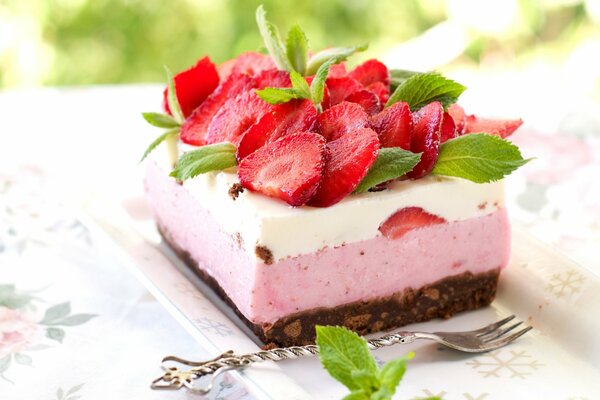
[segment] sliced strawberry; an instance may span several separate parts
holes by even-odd
[[[369,126],[369,118],[367,114],[361,106],[355,103],[346,102],[342,102],[326,110],[318,115],[317,120],[317,131],[320,133],[329,141],[335,140],[349,132],[354,131],[360,128],[365,128]]]
[[[327,107],[330,107],[340,103],[347,97],[353,93],[362,90],[363,86],[357,81],[351,78],[347,77],[341,78],[328,78],[326,81],[326,85],[328,89],[329,93],[329,102],[327,103]]]
[[[513,133],[521,126],[523,122],[521,119],[513,120],[490,119],[475,117],[477,116],[472,115],[466,117],[464,132],[465,134],[470,133],[477,133],[481,132],[493,135],[500,136],[501,138],[505,138]]]
[[[259,73],[255,78],[257,82],[257,89],[263,89],[267,87],[274,87],[283,88],[292,86],[288,71],[282,71],[275,69],[268,69],[270,70],[265,70]]]
[[[194,111],[186,120],[181,128],[180,137],[183,142],[191,145],[200,146],[205,144],[205,138],[210,124],[214,116],[229,99],[234,98],[240,94],[249,90],[255,86],[254,80],[247,75],[243,74],[234,73],[226,80],[198,107]]]
[[[354,93],[347,97],[346,97],[345,101],[358,104],[370,115],[378,113],[381,109],[381,105],[380,101],[378,97],[375,93],[365,89],[363,89]]]
[[[385,221],[380,225],[379,230],[387,239],[397,239],[403,236],[411,230],[433,225],[445,223],[445,219],[433,214],[428,213],[419,207],[407,207],[399,210],[393,214]]]
[[[413,179],[418,179],[430,173],[434,166],[439,154],[440,134],[443,116],[443,108],[440,102],[434,102],[428,104],[413,114],[413,132],[411,140],[411,151],[417,153],[422,153],[421,159],[411,172],[406,175]]]
[[[195,108],[199,106],[215,89],[219,83],[219,76],[216,67],[212,62],[208,56],[198,61],[194,66],[189,69],[179,73],[174,76],[175,90],[180,107],[184,117],[189,116]],[[171,114],[171,111],[168,105],[167,98],[167,89],[165,88],[163,95],[163,106],[166,113]]]
[[[373,92],[377,95],[379,99],[381,104],[384,105],[386,104],[389,98],[390,93],[389,90],[389,86],[384,84],[383,82],[376,82],[371,84],[366,88],[369,90]]]
[[[227,73],[227,69],[229,68],[230,72],[243,73],[253,76],[257,75],[263,71],[277,68],[270,56],[254,52],[244,52],[234,59],[235,61],[231,66],[227,65],[223,66],[223,74]]]
[[[217,66],[218,73],[221,80],[222,81],[226,80],[233,72],[234,67],[237,61],[235,58],[226,61],[222,63]]]
[[[463,134],[464,129],[466,120],[466,115],[464,109],[459,105],[455,103],[448,108],[448,112],[452,118],[455,124],[457,132],[459,136]]]
[[[316,109],[310,100],[292,100],[292,101],[274,106],[272,112],[266,114],[254,125],[245,133],[239,144],[237,151],[237,159],[241,160],[261,147],[268,143],[271,143],[283,136],[298,132],[307,131],[311,131],[316,123],[317,115]]]
[[[413,127],[412,116],[408,104],[403,102],[398,102],[385,109],[381,112],[371,117],[371,127],[378,133],[380,142],[382,147],[400,147],[406,150],[410,150],[411,139]]]
[[[326,150],[326,161],[321,183],[317,192],[308,204],[319,207],[328,207],[340,201],[353,191],[366,174],[377,157],[379,147],[379,143],[376,132],[368,128],[361,128],[347,133],[336,140],[327,143]]]
[[[273,107],[258,97],[255,90],[251,90],[241,94],[235,98],[228,100],[213,118],[209,126],[205,142],[209,144],[223,142],[229,142],[237,146],[243,135],[248,129],[262,118],[267,113],[271,111]]]
[[[347,71],[345,63],[340,63],[331,65],[328,75],[329,78],[341,78],[346,76],[347,75]]]
[[[371,59],[358,66],[347,75],[356,80],[366,87],[376,82],[381,82],[386,86],[390,84],[390,78],[388,68],[382,63],[375,59]]]
[[[238,168],[238,174],[241,184],[247,189],[259,192],[265,195],[283,200],[293,206],[299,206],[305,204],[316,192],[322,177],[325,149],[325,141],[319,134],[308,132],[300,132],[285,136],[259,149],[242,160]]]
[[[454,120],[448,112],[444,112],[440,135],[440,142],[443,143],[449,140],[458,136],[458,133],[455,124]]]

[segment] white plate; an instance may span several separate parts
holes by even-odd
[[[497,298],[489,308],[460,314],[447,321],[436,320],[403,328],[409,330],[464,330],[483,326],[506,315],[514,314],[536,328],[511,345],[488,354],[468,355],[448,350],[431,343],[423,342],[380,349],[374,353],[378,361],[384,362],[414,350],[416,354],[394,398],[410,399],[431,395],[444,395],[443,399],[486,400],[502,399],[589,400],[600,398],[600,280],[593,274],[533,239],[518,229],[513,230],[513,253],[510,264],[501,277]],[[117,205],[96,199],[87,203],[85,209],[90,223],[106,233],[107,241],[157,298],[197,340],[202,347],[215,356],[233,348],[237,354],[260,350],[254,338],[239,320],[177,257],[160,239],[142,197],[132,197]],[[257,399],[340,399],[347,393],[346,389],[326,374],[315,357],[274,363],[257,364],[236,375]]]

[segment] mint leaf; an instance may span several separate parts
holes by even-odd
[[[357,371],[362,370],[373,373],[377,373],[377,367],[365,341],[355,333],[341,327],[325,326],[316,326],[317,337],[316,342],[319,348],[321,361],[324,367],[331,376],[346,386],[352,391],[363,389],[352,377],[352,371]]]
[[[498,180],[530,161],[523,159],[518,147],[508,141],[496,136],[483,133],[476,133],[462,136],[449,140],[441,145],[438,159],[433,169],[432,174],[458,177],[470,180],[477,183],[484,183]]]
[[[356,390],[345,396],[342,400],[369,400],[371,399],[370,395],[366,394],[364,390]]]
[[[437,73],[419,73],[411,76],[399,85],[387,101],[386,108],[399,101],[403,101],[409,104],[412,111],[417,110],[429,103],[436,101],[440,101],[445,108],[456,102],[458,98],[464,91],[466,87]]]
[[[364,51],[368,48],[368,44],[356,45],[358,46],[342,47],[332,48],[323,50],[316,53],[309,59],[305,75],[314,75],[321,65],[331,59],[336,59],[335,63],[340,63],[355,53]]]
[[[165,132],[156,138],[148,147],[140,160],[141,163],[160,143],[161,143],[171,137],[177,137],[179,134],[179,128],[169,130]]]
[[[168,67],[164,66],[167,76],[167,86],[168,84],[167,93],[167,100],[169,107],[174,119],[179,123],[183,123],[185,119],[182,112],[176,93],[176,88],[175,81],[171,72]]]
[[[412,71],[408,70],[394,69],[389,70],[390,78],[390,82],[391,90],[393,91],[402,83],[412,76],[418,74],[419,72]]]
[[[180,157],[176,164],[175,169],[171,172],[170,176],[183,180],[192,178],[200,174],[212,171],[218,171],[232,167],[237,166],[237,161],[235,156],[236,148],[232,143],[220,143],[219,144],[207,145],[203,146],[196,150],[185,153]]]
[[[394,394],[398,385],[402,378],[406,370],[406,362],[414,357],[414,353],[410,352],[404,357],[390,361],[383,366],[379,373],[379,377],[382,387],[386,388],[390,396]]]
[[[304,77],[302,77],[299,72],[294,71],[290,71],[290,79],[293,87],[301,98],[311,98],[311,92],[308,84]]]
[[[293,70],[297,71],[301,75],[305,75],[308,57],[308,40],[305,34],[302,30],[299,25],[294,25],[289,29],[286,41],[286,53],[287,59]]]
[[[379,184],[402,176],[411,171],[414,167],[420,161],[421,153],[413,153],[398,147],[392,148],[381,148],[375,161],[364,178],[355,189],[355,193],[362,193]]]
[[[142,113],[143,118],[151,125],[161,128],[173,128],[181,126],[174,118],[166,114],[151,112]]]
[[[282,41],[277,27],[267,20],[266,16],[266,12],[262,4],[256,9],[256,20],[258,27],[266,48],[273,59],[278,69],[288,71],[290,70],[290,66],[288,62]]]
[[[319,111],[322,109],[321,104],[323,100],[324,96],[325,86],[327,77],[330,69],[332,65],[338,62],[336,58],[333,58],[323,63],[318,69],[311,83],[310,91],[311,93],[311,98],[313,102]]]
[[[270,104],[279,104],[289,102],[290,100],[304,98],[296,89],[292,88],[273,88],[269,87],[264,89],[256,91],[256,94],[264,101]]]

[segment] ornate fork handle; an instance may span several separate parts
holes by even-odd
[[[253,363],[265,361],[277,361],[308,356],[317,355],[319,351],[317,345],[308,345],[304,346],[294,346],[261,351],[242,355],[235,355],[231,350],[211,360],[203,362],[195,362],[172,356],[164,357],[163,363],[171,361],[192,367],[184,372],[177,367],[164,367],[165,373],[160,377],[154,380],[151,387],[155,389],[178,389],[184,386],[193,392],[201,394],[205,394],[210,391],[217,376],[228,370],[243,368]],[[366,343],[372,350],[400,343],[410,343],[417,339],[416,333],[403,331],[370,340]],[[206,375],[212,375],[206,386],[200,387],[194,385],[194,381]]]

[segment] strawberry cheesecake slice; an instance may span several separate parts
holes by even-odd
[[[510,229],[504,202],[503,177],[525,163],[517,147],[504,139],[521,126],[521,120],[491,120],[467,114],[456,102],[465,87],[438,74],[391,70],[377,60],[369,60],[348,72],[343,61],[361,47],[338,48],[299,57],[297,52],[307,47],[294,41],[306,37],[295,32],[288,39],[287,54],[277,37],[265,35],[266,46],[273,55],[246,53],[217,67],[206,57],[189,70],[168,78],[165,114],[147,113],[143,116],[153,125],[168,129],[146,150],[145,157],[164,140],[169,146],[169,156],[156,152],[148,159],[145,187],[159,230],[166,241],[236,312],[267,346],[283,346],[313,343],[316,325],[342,325],[364,334],[487,306],[494,299],[500,272],[507,266],[510,249]],[[257,19],[262,32],[273,32],[265,27],[265,12],[259,7]]]

